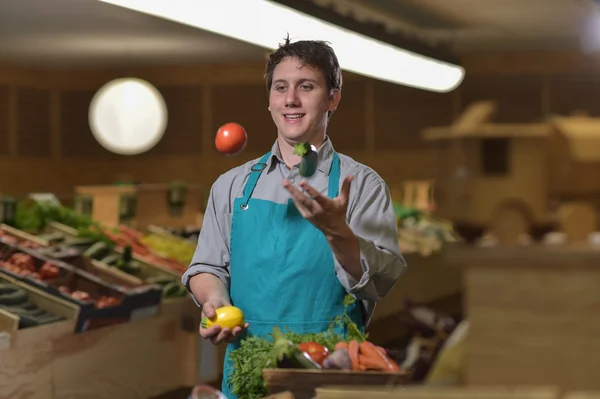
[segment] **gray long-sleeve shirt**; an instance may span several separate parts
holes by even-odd
[[[351,185],[347,216],[348,223],[355,235],[359,238],[361,264],[363,271],[362,278],[358,281],[347,272],[334,256],[335,270],[338,279],[347,291],[364,304],[367,324],[373,313],[376,302],[386,296],[400,278],[406,268],[406,263],[400,252],[396,220],[390,194],[386,184],[375,171],[345,155],[337,153],[340,159],[340,190],[343,181],[348,175],[353,175],[354,179]],[[189,267],[182,277],[182,281],[189,290],[189,278],[200,273],[210,273],[216,276],[229,288],[230,236],[234,198],[242,196],[243,189],[252,167],[259,159],[255,159],[225,173],[218,178],[211,189],[195,254]],[[253,192],[253,198],[264,199],[285,205],[291,196],[282,184],[284,179],[297,186],[301,179],[297,166],[289,170],[281,158],[277,142],[272,147],[272,154]],[[334,148],[328,137],[324,143],[318,150],[319,160],[317,173],[305,180],[322,194],[327,195],[328,180]]]

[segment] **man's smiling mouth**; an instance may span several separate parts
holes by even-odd
[[[284,116],[287,120],[291,121],[295,121],[299,120],[305,116],[305,114],[303,113],[293,113],[288,114],[284,114]]]

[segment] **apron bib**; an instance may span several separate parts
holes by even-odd
[[[328,330],[332,319],[344,312],[343,300],[346,294],[344,287],[340,284],[334,270],[333,253],[324,235],[298,212],[291,199],[285,204],[252,198],[252,193],[271,153],[269,152],[254,165],[243,190],[243,196],[234,200],[230,245],[230,296],[232,304],[242,310],[249,325],[247,336],[268,336],[276,325],[282,330],[288,328],[298,333],[316,333]],[[328,197],[335,198],[339,193],[340,165],[338,154],[334,153],[328,184]],[[230,399],[237,399],[230,389],[228,374],[232,366],[228,354],[239,347],[239,340],[228,344],[225,356],[222,392]],[[361,304],[357,300],[349,310],[349,316],[362,330],[364,326]],[[338,334],[346,334],[341,329]]]

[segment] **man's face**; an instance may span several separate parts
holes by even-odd
[[[269,95],[269,109],[279,134],[289,143],[293,144],[306,141],[310,142],[319,137],[323,134],[327,125],[327,111],[334,111],[340,101],[340,92],[336,90],[330,95],[322,72],[307,65],[303,65],[295,58],[288,57],[282,60],[274,69],[272,86]]]

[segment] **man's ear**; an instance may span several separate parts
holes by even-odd
[[[340,90],[336,89],[333,89],[331,97],[329,101],[329,110],[330,112],[334,112],[337,108],[341,99],[341,94]]]

